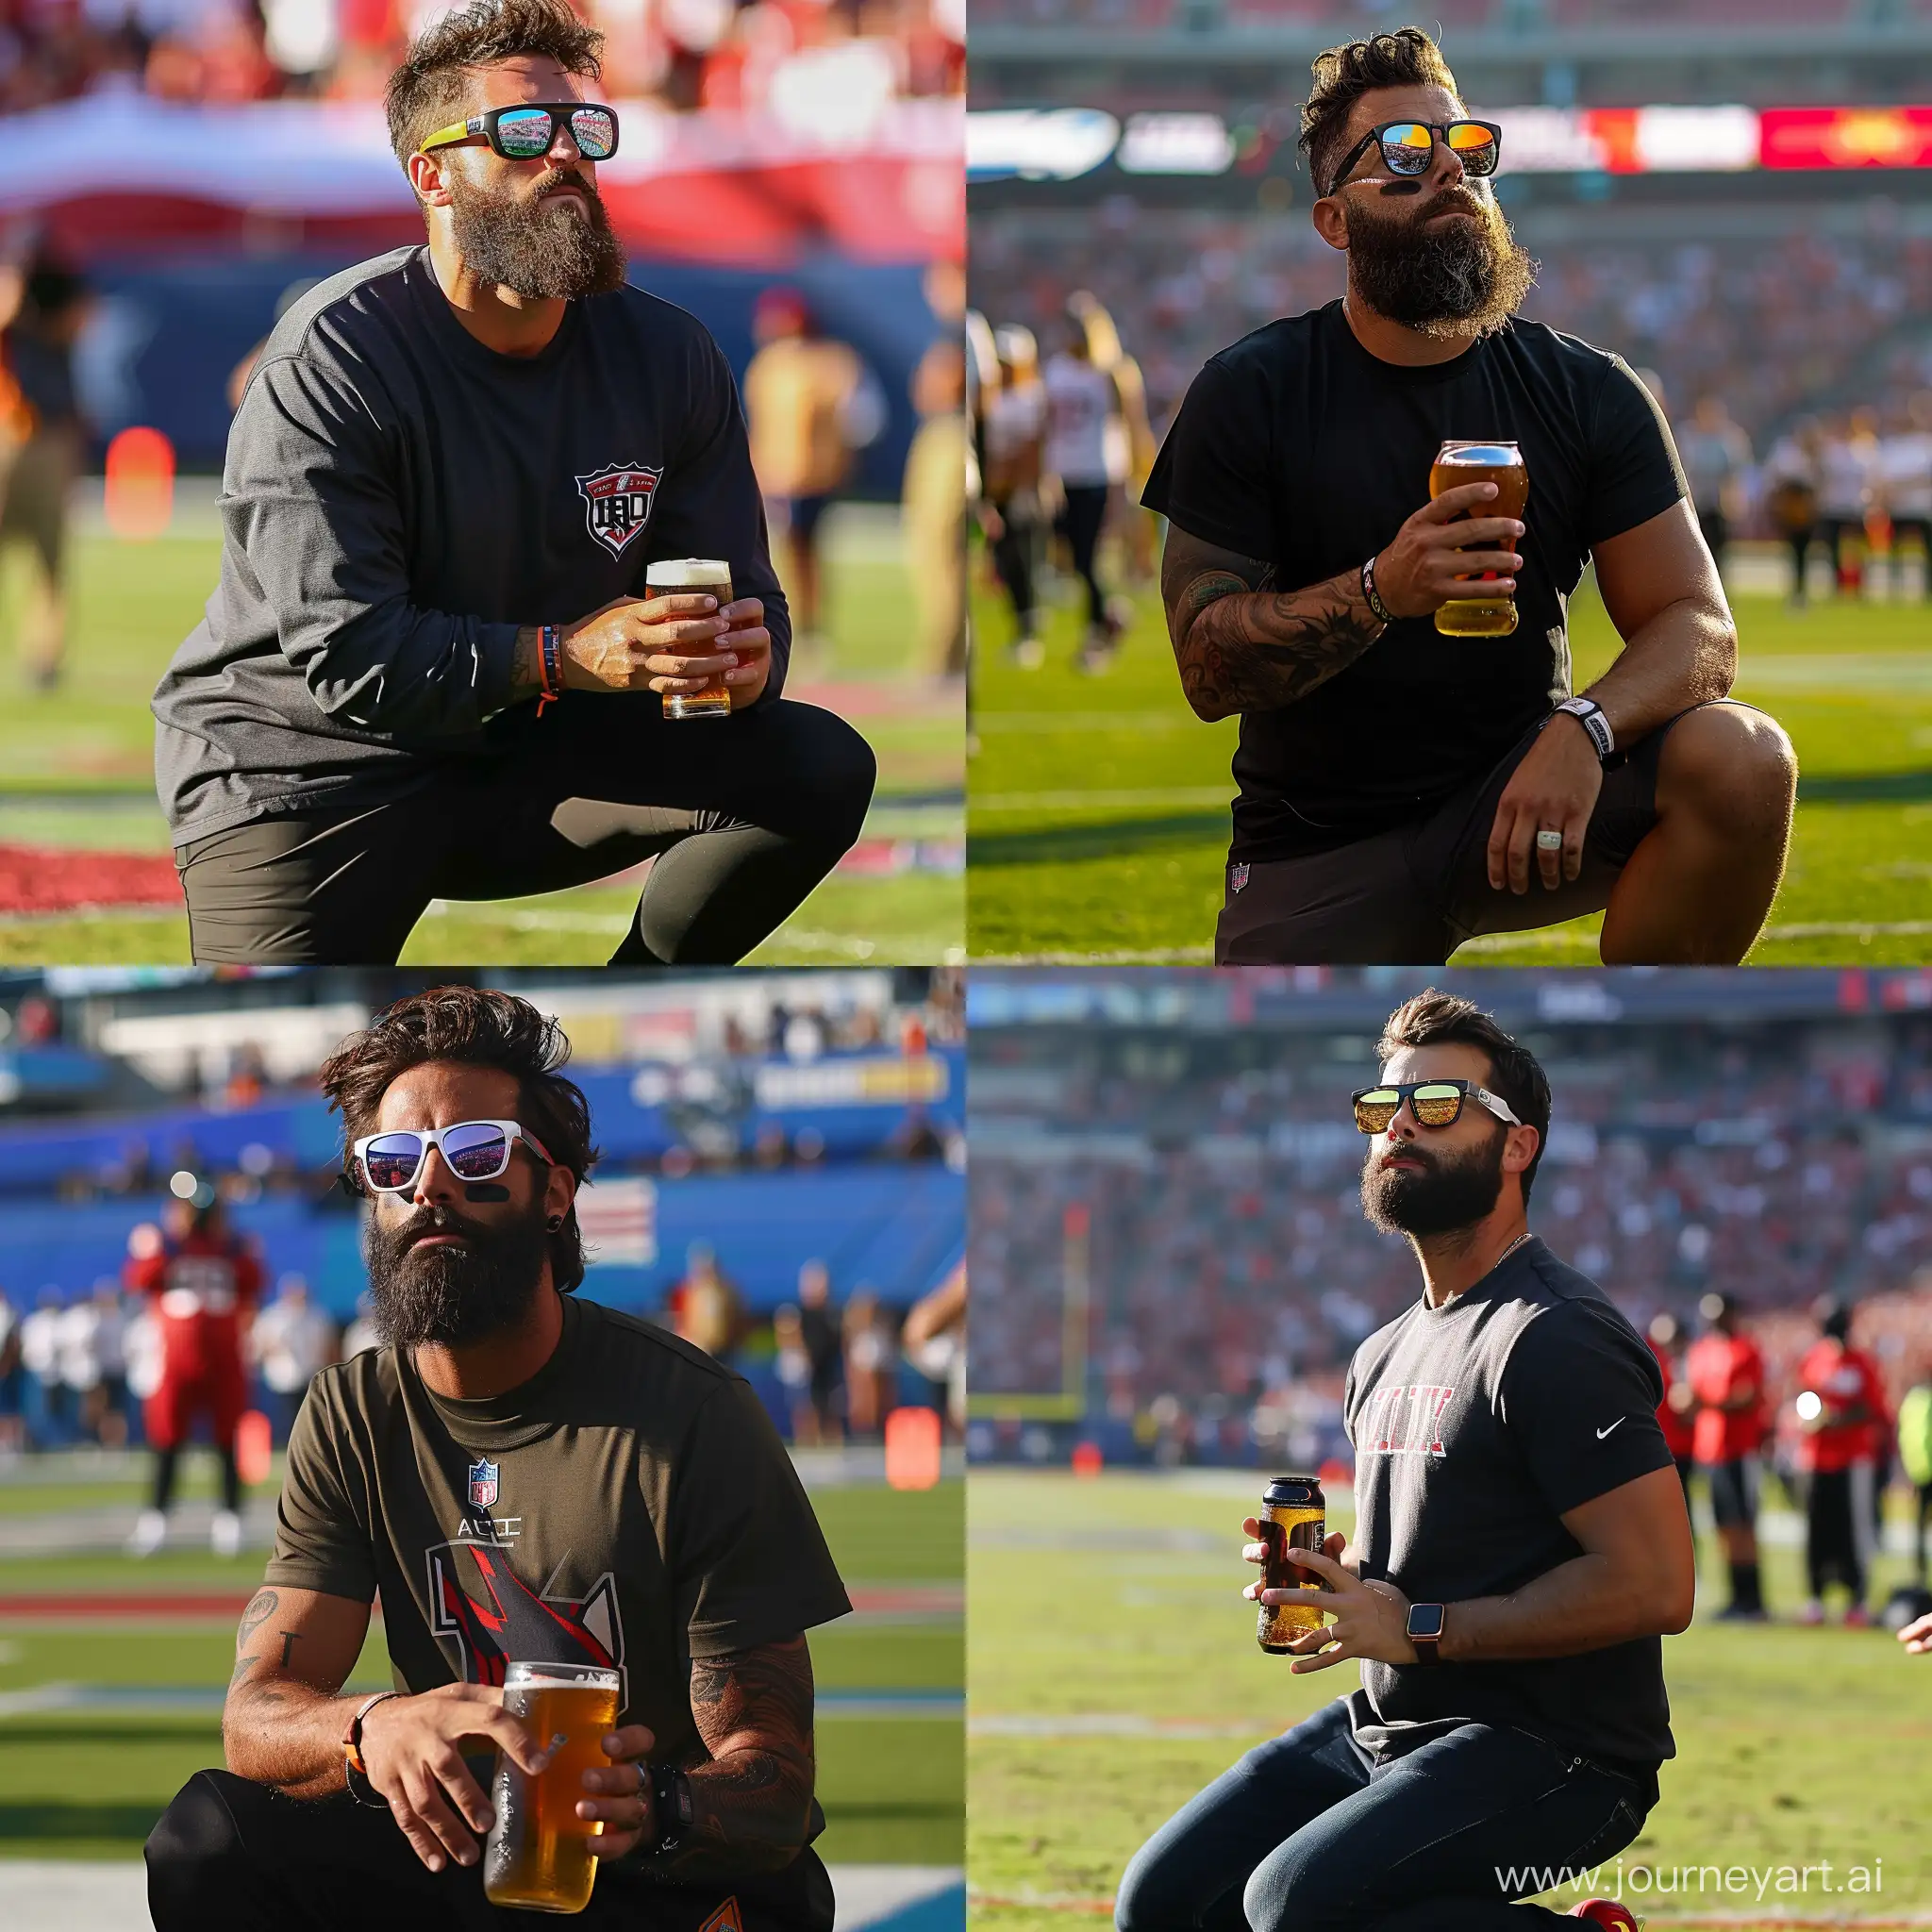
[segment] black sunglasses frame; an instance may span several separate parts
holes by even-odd
[[[1424,125],[1446,146],[1450,129],[1460,126],[1477,126],[1486,129],[1491,137],[1489,166],[1478,168],[1469,166],[1466,157],[1457,152],[1467,173],[1480,179],[1493,175],[1500,158],[1502,129],[1500,125],[1465,117],[1447,124],[1425,124],[1407,117],[1378,125],[1366,133],[1337,168],[1332,178],[1331,193],[1346,183],[1351,169],[1372,144],[1381,144],[1391,128]],[[1427,161],[1421,168],[1407,169],[1400,164],[1388,145],[1381,148],[1383,161],[1391,173],[1409,179],[1424,172],[1433,161],[1436,143],[1432,141]],[[1403,149],[1394,153],[1420,152]]]
[[[568,128],[582,158],[595,163],[613,158],[618,149],[621,130],[617,111],[607,104],[589,101],[554,103],[524,102],[507,104],[439,130],[425,140],[421,153],[481,136],[499,158],[514,160],[542,159],[554,145],[560,127]],[[549,134],[541,152],[529,154],[508,153],[502,142],[499,125],[504,115],[543,111],[550,116]],[[586,153],[571,119],[585,109],[608,116],[611,131],[610,146],[605,154],[593,156]]]
[[[1465,1079],[1445,1077],[1403,1083],[1380,1082],[1351,1094],[1352,1107],[1357,1109],[1357,1129],[1366,1135],[1384,1133],[1407,1103],[1414,1112],[1413,1096],[1420,1089],[1447,1088],[1457,1090],[1458,1097],[1456,1112],[1445,1122],[1430,1124],[1417,1116],[1418,1124],[1429,1131],[1441,1131],[1456,1124],[1467,1101],[1474,1100],[1508,1126],[1524,1124],[1502,1098],[1479,1085]],[[1388,1121],[1375,1127],[1363,1126],[1358,1114],[1359,1105],[1368,1095],[1393,1092],[1399,1099]]]

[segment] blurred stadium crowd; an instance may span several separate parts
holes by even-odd
[[[1357,1199],[1362,1145],[1346,1107],[1373,1049],[1370,1041],[1268,1031],[1191,1059],[1145,1047],[1053,1061],[1050,1080],[1031,1086],[1013,1055],[994,1073],[976,1060],[972,1191],[975,1398],[1074,1391],[1074,1410],[1110,1458],[1252,1462],[1285,1456],[1299,1467],[1348,1461],[1340,1411],[1343,1375],[1354,1348],[1415,1297],[1415,1265],[1407,1244],[1366,1224]],[[1729,1298],[1764,1354],[1774,1462],[1790,1470],[1798,1447],[1799,1363],[1818,1337],[1817,1298],[1855,1305],[1852,1340],[1875,1357],[1892,1416],[1908,1389],[1932,1380],[1932,1017],[1848,1027],[1834,1020],[1739,1033],[1714,1025],[1550,1031],[1533,1039],[1557,1097],[1551,1137],[1531,1204],[1532,1225],[1561,1257],[1593,1276],[1640,1327],[1667,1312],[1687,1339],[1703,1327],[1698,1304],[1714,1291]],[[1085,1363],[1068,1358],[1068,1284],[1086,1300]],[[1022,1430],[1015,1415],[975,1446],[1011,1451]]]
[[[789,1436],[807,1442],[877,1441],[887,1411],[909,1402],[953,1412],[963,1398],[963,1016],[957,971],[727,976],[675,987],[528,979],[515,989],[558,1017],[575,1048],[569,1071],[590,1097],[603,1158],[580,1206],[592,1262],[585,1294],[660,1322],[747,1374]],[[337,1041],[406,986],[374,974],[310,975],[300,992],[256,982],[251,1004],[183,974],[174,990],[141,987],[138,974],[74,974],[65,995],[20,974],[0,994],[0,1456],[95,1443],[112,1450],[142,1442],[142,1405],[160,1382],[164,1302],[181,1287],[143,1262],[197,1228],[240,1260],[240,1324],[253,1405],[281,1441],[315,1370],[376,1343],[359,1277],[359,1203],[340,1185],[340,1144],[312,1076]]]
[[[408,39],[445,8],[400,0],[90,0],[71,6],[15,0],[0,13],[0,113],[17,113],[80,96],[135,92],[181,103],[230,104],[281,98],[378,99]],[[796,111],[824,91],[852,98],[919,97],[959,93],[964,84],[964,0],[587,0],[581,10],[608,35],[603,88],[615,98],[655,98],[667,108]]]

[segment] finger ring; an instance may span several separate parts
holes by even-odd
[[[1563,836],[1560,830],[1544,827],[1537,831],[1535,842],[1539,849],[1553,852],[1561,850],[1563,843]]]

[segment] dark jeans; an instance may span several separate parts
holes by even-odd
[[[1571,1882],[1565,1868],[1594,1868],[1635,1840],[1654,1796],[1632,1779],[1560,1752],[1525,1732],[1473,1723],[1379,1767],[1355,1746],[1340,1699],[1281,1737],[1256,1748],[1163,1825],[1134,1857],[1119,1888],[1115,1918],[1120,1932],[1521,1932],[1558,1922],[1558,1913],[1508,1900]],[[1542,1868],[1509,1880],[1510,1868]]]
[[[149,1906],[156,1932],[463,1932],[528,1926],[532,1913],[491,1906],[483,1896],[481,1864],[428,1873],[386,1809],[358,1806],[348,1797],[298,1801],[225,1771],[204,1771],[192,1777],[155,1827],[146,1844]],[[672,1886],[618,1864],[599,1871],[590,1906],[572,1922],[586,1932],[696,1932],[727,1900],[736,1899],[741,1932],[829,1932],[834,1916],[830,1880],[817,1856],[808,1849],[785,1870],[724,1885]]]
[[[654,698],[569,694],[542,720],[527,705],[491,723],[490,755],[435,772],[417,790],[391,801],[269,815],[188,843],[175,853],[190,914],[192,953],[198,963],[391,964],[431,901],[505,899],[583,885],[656,858],[628,933],[610,963],[734,964],[793,912],[859,836],[876,775],[873,751],[851,726],[827,710],[781,700],[718,721],[665,722]]]
[[[1090,627],[1103,625],[1106,614],[1105,593],[1096,575],[1096,556],[1108,505],[1109,486],[1068,486],[1064,487],[1065,507],[1060,525],[1071,551],[1074,569],[1086,587],[1088,622]]]
[[[991,543],[993,564],[1013,606],[1018,635],[1023,639],[1033,636],[1036,628],[1036,600],[1033,562],[1038,541],[1038,511],[1029,495],[1013,497],[994,506],[1001,519],[1001,535]]]

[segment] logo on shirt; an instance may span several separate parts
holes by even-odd
[[[663,469],[631,464],[612,466],[593,474],[577,475],[575,479],[586,506],[587,525],[591,536],[615,556],[620,556],[646,525]]]
[[[510,1569],[508,1549],[459,1539],[426,1550],[430,1627],[435,1638],[458,1646],[463,1682],[501,1687],[508,1660],[583,1663],[621,1672],[620,1708],[628,1701],[623,1679],[625,1643],[614,1572],[605,1572],[578,1600],[556,1592],[561,1565],[541,1591],[534,1591]]]
[[[1627,1417],[1620,1416],[1611,1424],[1595,1431],[1596,1439],[1600,1441],[1607,1439]]]
[[[1230,890],[1238,894],[1249,881],[1249,865],[1245,862],[1237,862],[1229,867]]]
[[[698,1932],[743,1932],[742,1920],[736,1896],[729,1897],[698,1927]]]
[[[1441,1418],[1455,1392],[1453,1387],[1431,1385],[1388,1385],[1374,1390],[1363,1406],[1357,1441],[1357,1454],[1373,1453],[1446,1456],[1446,1447],[1441,1434]]]
[[[468,1493],[471,1506],[478,1509],[488,1509],[495,1504],[499,1495],[499,1464],[480,1459],[468,1466]]]

